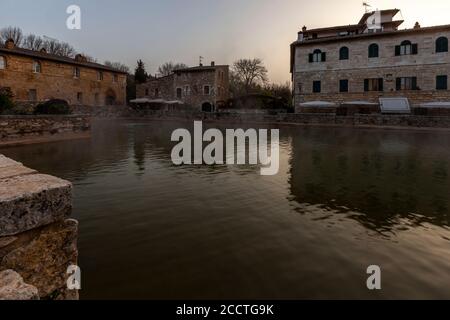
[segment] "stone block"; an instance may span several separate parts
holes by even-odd
[[[69,217],[72,207],[72,183],[52,176],[40,174],[31,174],[2,179],[0,185],[0,237],[15,235],[19,233],[50,224],[54,222],[63,220]]]
[[[12,270],[6,270],[0,273],[0,300],[39,300],[38,289],[31,285],[25,283],[23,279],[19,274]]]
[[[22,233],[6,241],[4,245],[0,247],[0,271],[6,269],[12,269],[19,273],[24,279],[28,283],[38,288],[39,296],[44,299],[77,299],[78,295],[77,291],[72,291],[67,289],[67,268],[71,265],[76,265],[78,256],[77,243],[78,224],[76,220],[69,219],[64,221],[55,223],[50,225]]]

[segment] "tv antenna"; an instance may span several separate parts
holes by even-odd
[[[363,2],[363,6],[365,7],[365,12],[368,13],[369,13],[370,10],[368,9],[372,7],[369,3],[365,2]]]

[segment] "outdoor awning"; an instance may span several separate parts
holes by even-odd
[[[401,97],[397,97],[399,98],[379,98],[380,102],[381,112],[384,113],[395,113],[410,114],[411,110],[409,102],[407,98]]]
[[[310,102],[300,103],[300,106],[303,107],[315,107],[322,108],[330,107],[334,107],[338,106],[334,103],[323,101],[312,101]]]

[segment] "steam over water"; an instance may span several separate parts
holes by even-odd
[[[131,298],[176,299],[210,298],[286,299],[313,298],[450,298],[450,132],[428,131],[390,131],[336,128],[280,127],[280,173],[275,176],[261,176],[258,166],[174,166],[169,158],[173,144],[169,139],[174,129],[193,125],[189,123],[110,121],[95,121],[92,139],[1,149],[2,153],[35,169],[73,181],[75,188],[73,217],[80,222],[79,248],[82,273],[81,299]],[[382,291],[370,292],[366,286],[368,265],[379,265],[382,270]],[[240,127],[221,124],[222,129]]]

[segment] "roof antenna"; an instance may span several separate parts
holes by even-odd
[[[369,8],[373,7],[368,3],[367,2],[363,2],[363,6],[365,7],[365,13],[369,13]]]

